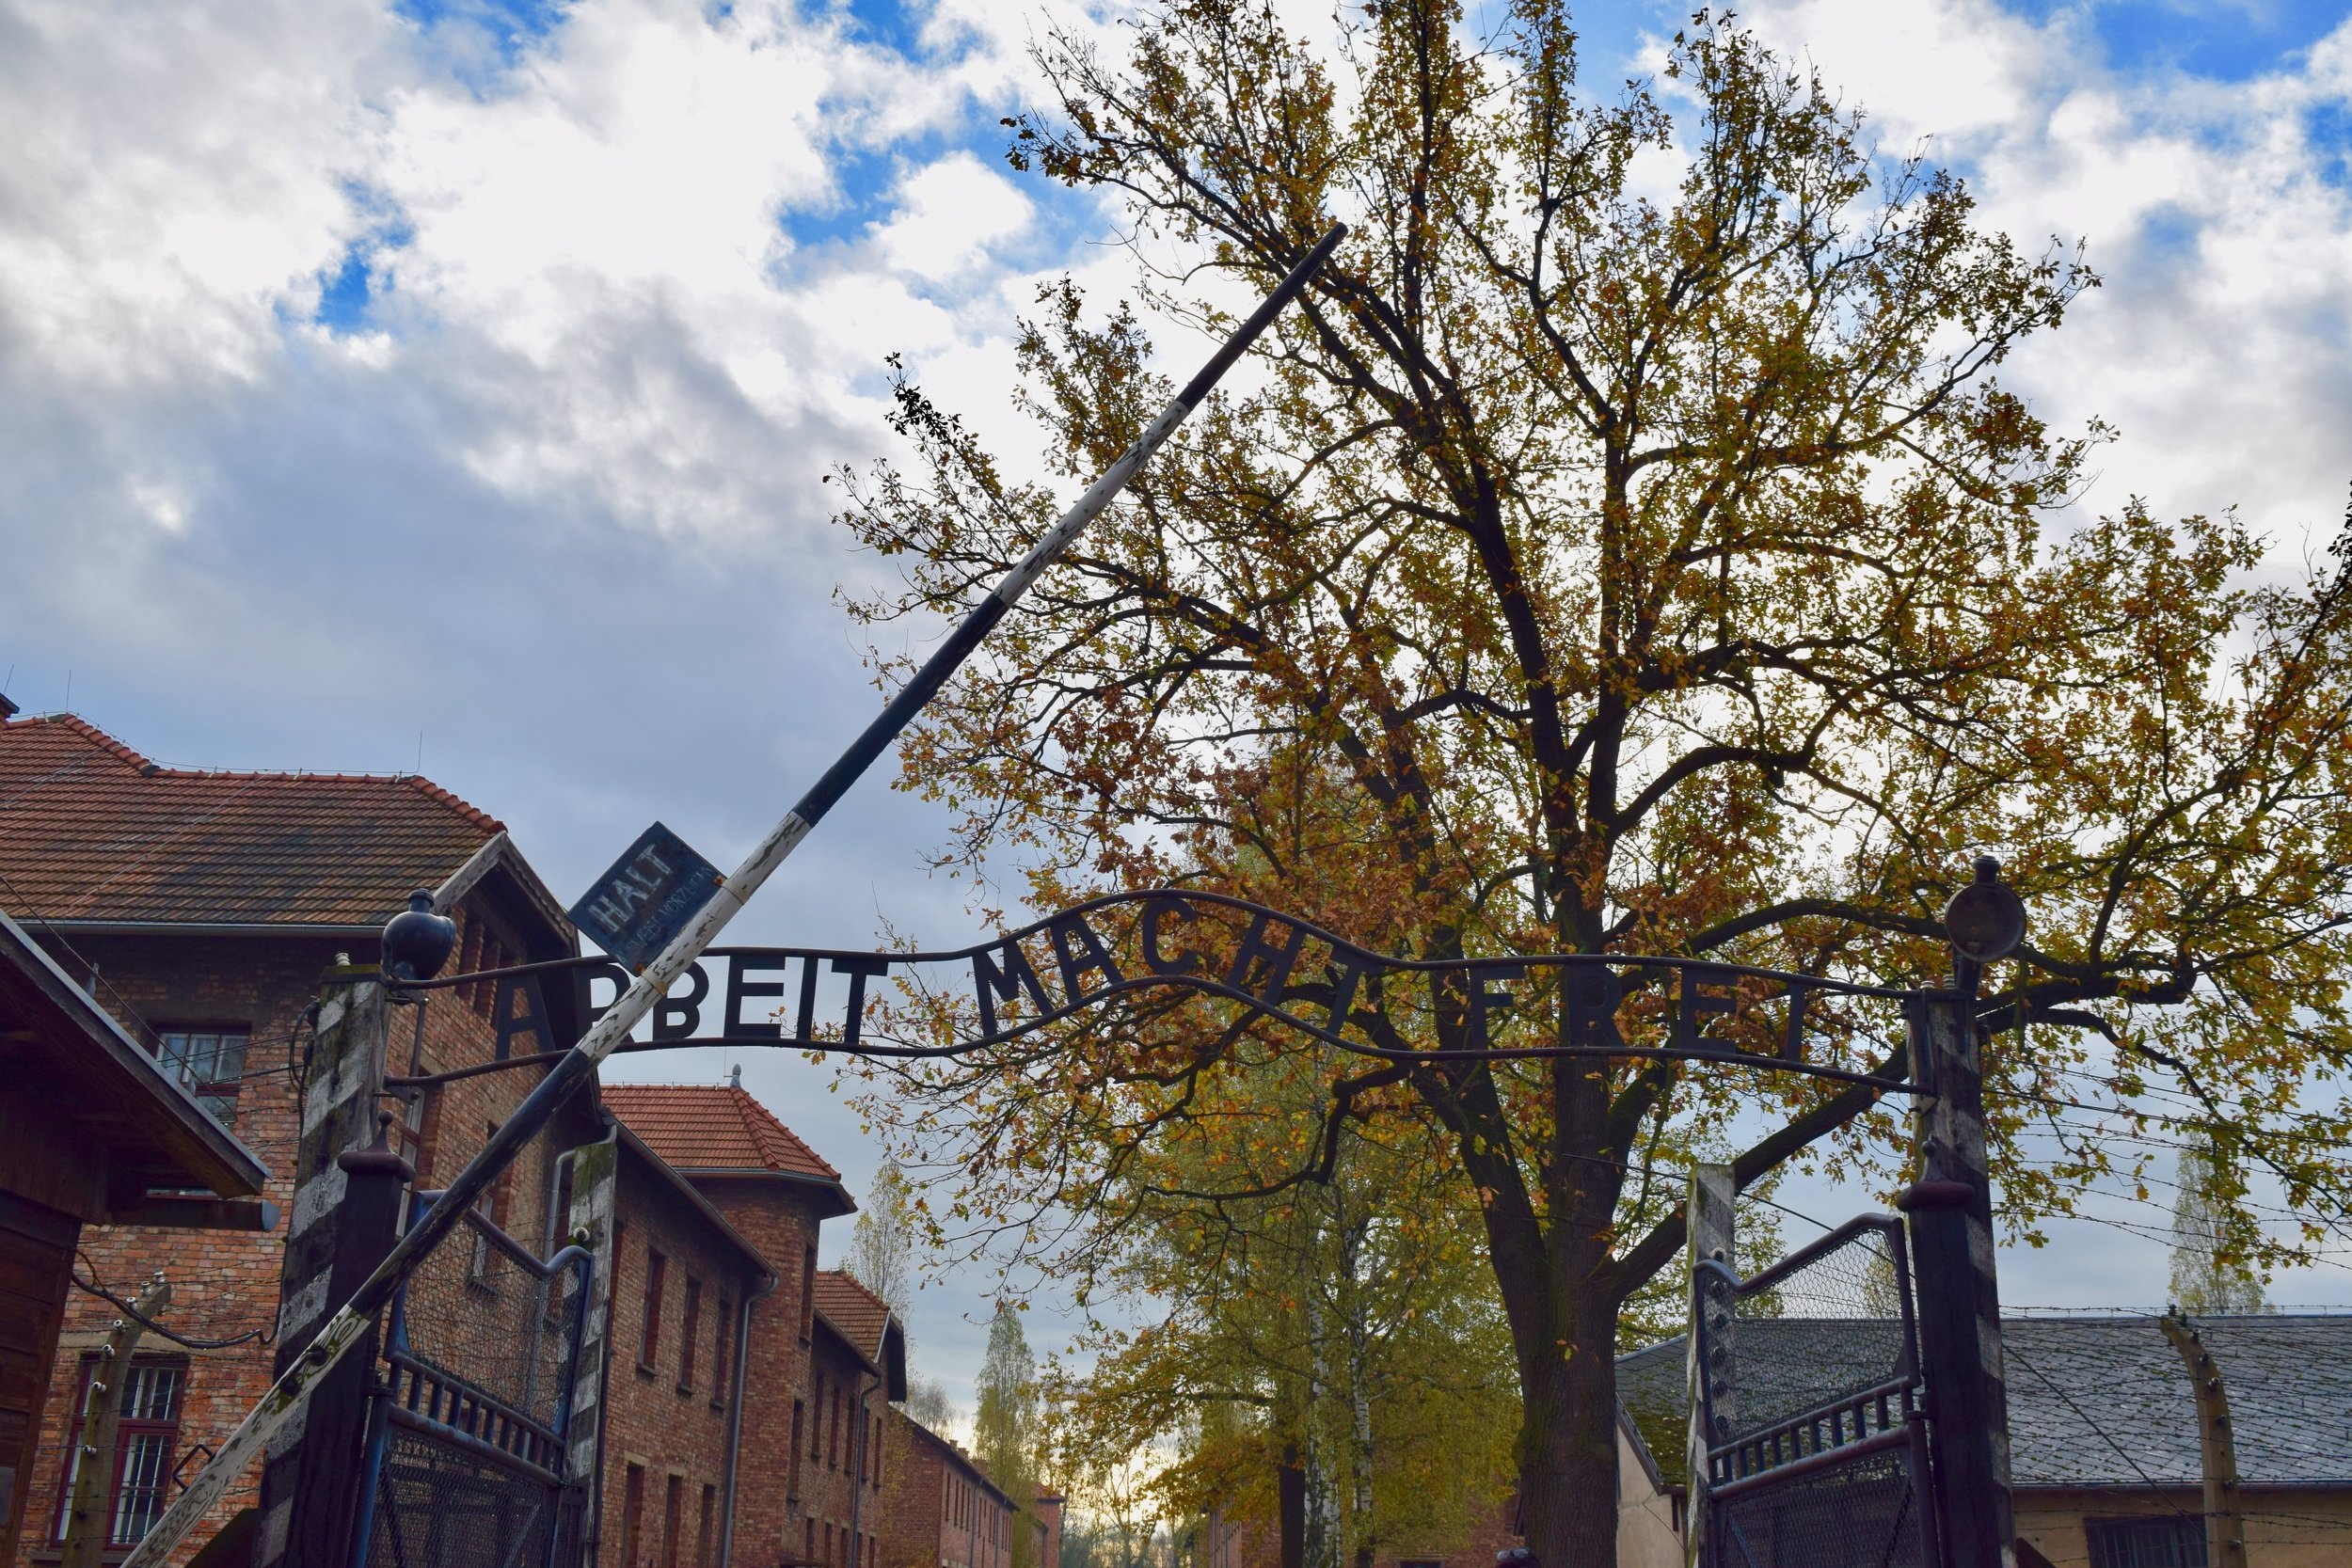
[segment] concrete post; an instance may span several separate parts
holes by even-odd
[[[1994,1244],[1973,966],[1963,963],[1960,992],[1915,998],[1906,1018],[1910,1055],[1931,1092],[1918,1102],[1921,1178],[1898,1203],[1909,1215],[1910,1245],[1917,1280],[1917,1321],[1930,1416],[1930,1451],[1941,1505],[1940,1529],[1950,1568],[2016,1568],[2009,1433]]]
[[[112,1519],[107,1504],[113,1493],[114,1469],[123,1396],[144,1325],[128,1314],[116,1321],[90,1378],[83,1414],[83,1431],[73,1478],[60,1568],[99,1568],[111,1545]],[[169,1302],[170,1289],[159,1273],[134,1299],[139,1316],[151,1317]]]
[[[2181,1357],[2190,1376],[2199,1422],[2208,1568],[2248,1568],[2244,1524],[2238,1498],[2239,1482],[2227,1396],[2219,1370],[2194,1324],[2176,1309],[2158,1319],[2160,1328]]]
[[[395,1237],[402,1179],[397,1172],[355,1169],[342,1159],[374,1147],[391,1007],[374,968],[341,965],[328,970],[321,987],[315,1040],[305,1086],[281,1284],[275,1370],[281,1377],[389,1247]],[[358,1484],[368,1386],[374,1374],[375,1342],[373,1333],[307,1397],[268,1445],[253,1561],[257,1567],[349,1561],[349,1532],[358,1511]]]
[[[1718,1429],[1728,1422],[1732,1394],[1728,1382],[1733,1304],[1720,1292],[1699,1290],[1698,1264],[1709,1259],[1736,1269],[1735,1176],[1729,1164],[1698,1164],[1691,1171],[1687,1201],[1688,1271],[1692,1283],[1686,1341],[1689,1421],[1686,1465],[1688,1478],[1684,1521],[1685,1561],[1689,1568],[1702,1568],[1708,1546],[1706,1537],[1710,1449],[1727,1433]],[[1717,1421],[1709,1425],[1706,1394],[1712,1386]]]
[[[565,1240],[587,1247],[594,1255],[580,1356],[565,1430],[567,1455],[564,1481],[577,1499],[580,1549],[578,1560],[586,1568],[596,1568],[601,1534],[601,1464],[612,1320],[611,1307],[618,1161],[617,1127],[604,1140],[569,1150],[571,1180]]]

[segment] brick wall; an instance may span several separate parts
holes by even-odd
[[[800,1459],[800,1539],[792,1560],[834,1568],[862,1568],[873,1559],[867,1540],[876,1530],[882,1495],[877,1487],[877,1428],[887,1401],[871,1368],[821,1316],[815,1323],[811,1347],[809,1382],[803,1395],[809,1415]]]
[[[885,1461],[882,1493],[886,1521],[881,1532],[881,1554],[874,1568],[1008,1568],[1014,1518],[1009,1500],[989,1481],[984,1471],[954,1445],[894,1408],[885,1419]]]
[[[696,1178],[696,1186],[772,1266],[778,1277],[774,1291],[753,1305],[747,1370],[749,1392],[744,1415],[736,1517],[737,1568],[764,1568],[803,1560],[806,1513],[801,1491],[805,1477],[807,1431],[814,1419],[809,1372],[812,1350],[807,1292],[820,1220],[805,1187],[796,1183],[762,1179]],[[793,1442],[797,1423],[803,1439]]]
[[[617,1198],[619,1239],[612,1299],[613,1350],[605,1390],[606,1426],[600,1562],[606,1568],[711,1568],[717,1561],[725,1511],[725,1461],[732,1411],[735,1315],[764,1279],[764,1271],[637,1151],[624,1148]],[[658,1329],[649,1345],[646,1330],[658,1289]],[[737,1563],[758,1561],[743,1555],[739,1524]]]

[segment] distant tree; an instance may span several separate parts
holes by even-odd
[[[2192,1315],[2260,1313],[2268,1310],[2263,1281],[2249,1260],[2255,1227],[2240,1201],[2244,1188],[2209,1138],[2199,1138],[2179,1153],[2170,1275],[2171,1301],[2182,1310]]]
[[[1036,1362],[1021,1324],[1018,1307],[1009,1301],[1000,1301],[992,1323],[977,1386],[972,1448],[996,1485],[1012,1498],[1021,1514],[1013,1530],[1012,1568],[1041,1568],[1034,1560],[1034,1543],[1026,1524],[1038,1490],[1038,1386]]]
[[[908,1416],[932,1431],[945,1433],[949,1428],[961,1424],[962,1412],[953,1403],[941,1381],[917,1377],[910,1379],[909,1396],[901,1406]]]
[[[911,1306],[914,1222],[913,1189],[895,1160],[885,1160],[877,1173],[855,1221],[843,1268],[888,1306],[904,1329]]]

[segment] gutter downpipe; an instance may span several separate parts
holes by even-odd
[[[735,1363],[726,1459],[723,1482],[726,1501],[718,1558],[719,1568],[731,1568],[739,1453],[739,1445],[747,1375],[749,1330],[754,1306],[775,1290],[779,1278],[773,1272],[767,1274],[764,1285],[743,1301],[737,1324]]]
[[[861,1560],[862,1537],[861,1528],[863,1498],[867,1488],[865,1461],[872,1421],[867,1402],[872,1393],[882,1380],[878,1372],[869,1384],[861,1373],[861,1389],[857,1404],[859,1423],[855,1443],[855,1467],[853,1471],[852,1505],[850,1523],[852,1536],[850,1568],[872,1568]]]

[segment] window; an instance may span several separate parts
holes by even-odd
[[[822,1375],[818,1374],[815,1381],[815,1391],[818,1412],[810,1433],[809,1459],[814,1460],[821,1459],[824,1415],[827,1404],[826,1386]]]
[[[649,1246],[647,1254],[647,1272],[644,1289],[643,1329],[640,1353],[640,1369],[648,1372],[656,1370],[660,1343],[663,1289],[666,1273],[666,1257]]]
[[[642,1465],[632,1464],[627,1467],[624,1496],[621,1535],[621,1560],[626,1568],[638,1568],[641,1560],[639,1550],[642,1535],[644,1481],[644,1472]]]
[[[691,1394],[694,1386],[701,1314],[702,1282],[690,1275],[686,1281],[681,1326],[681,1344],[679,1369],[676,1383],[678,1393]]]
[[[804,1402],[796,1398],[793,1406],[791,1443],[788,1452],[792,1455],[792,1471],[790,1481],[790,1496],[797,1497],[799,1493],[799,1468],[805,1413]]]
[[[830,1417],[827,1458],[829,1469],[840,1468],[842,1430],[845,1401],[845,1394],[840,1386],[834,1385],[833,1391]]]
[[[232,1125],[248,1041],[248,1032],[245,1027],[225,1026],[198,1029],[167,1027],[160,1032],[158,1056],[164,1068],[196,1098],[200,1105],[224,1128]]]
[[[712,1568],[715,1513],[717,1487],[713,1484],[705,1484],[701,1491],[698,1532],[695,1558],[695,1568]]]
[[[461,974],[474,973],[484,966],[481,962],[484,932],[481,921],[468,911],[460,911],[463,927],[457,972]],[[471,1005],[480,986],[480,982],[465,981],[457,989],[458,996]]]
[[[664,1535],[660,1560],[662,1568],[679,1568],[679,1556],[683,1526],[683,1478],[673,1473],[667,1480],[664,1507]]]
[[[2171,1515],[2114,1519],[2088,1519],[2085,1523],[2091,1568],[2207,1568],[2204,1519],[2201,1514],[2176,1513]]]
[[[813,1517],[804,1521],[804,1542],[803,1561],[816,1561],[817,1524]]]
[[[186,1368],[185,1360],[170,1357],[135,1357],[123,1390],[111,1493],[106,1504],[110,1545],[130,1546],[140,1540],[163,1512],[175,1458]],[[84,1418],[75,1417],[68,1449],[72,1457],[64,1473],[52,1539],[61,1543],[70,1513],[73,1481],[79,1463]],[[98,1359],[93,1354],[83,1361],[79,1407],[86,1410]]]
[[[709,1403],[715,1408],[723,1407],[732,1395],[737,1331],[734,1305],[723,1294],[720,1297],[717,1313],[714,1375]]]
[[[501,1230],[504,1230],[510,1212],[515,1170],[511,1163],[494,1180],[477,1202],[474,1212]],[[471,1276],[476,1284],[492,1284],[500,1255],[487,1237],[475,1230]],[[484,1146],[500,1131],[498,1122],[485,1122]]]
[[[800,1339],[804,1345],[810,1341],[812,1332],[814,1312],[813,1292],[817,1256],[817,1249],[812,1244],[804,1249],[801,1296]]]

